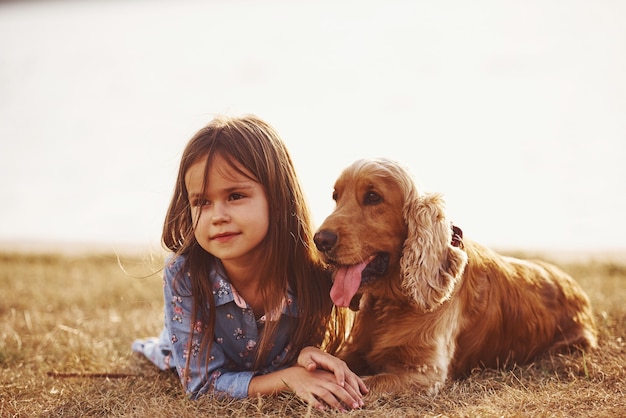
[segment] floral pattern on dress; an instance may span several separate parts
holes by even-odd
[[[183,307],[181,306],[182,302],[182,298],[179,296],[173,296],[170,302],[173,311],[172,320],[177,322],[182,323]]]
[[[189,272],[183,272],[185,256],[176,256],[167,261],[167,266],[164,272],[165,328],[159,339],[161,358],[167,365],[176,369],[187,392],[191,398],[196,398],[204,393],[215,391],[239,398],[246,397],[249,383],[254,375],[268,373],[288,366],[283,361],[290,354],[289,337],[289,321],[280,321],[275,341],[268,355],[268,362],[258,370],[252,370],[260,336],[266,320],[277,321],[282,315],[297,316],[297,301],[289,291],[281,307],[260,320],[255,320],[254,312],[231,284],[219,264],[209,275],[215,306],[215,323],[213,327],[214,333],[209,353],[201,344],[203,334],[208,328],[207,323],[200,318],[192,324],[192,298],[183,292],[179,294],[177,289],[191,289]],[[190,355],[189,373],[184,377],[184,369]]]
[[[230,290],[231,288],[230,284],[223,280],[220,280],[214,287],[213,294],[218,297],[223,297],[230,294]]]
[[[245,337],[244,331],[240,328],[236,328],[233,333],[233,335],[237,340],[244,339]]]

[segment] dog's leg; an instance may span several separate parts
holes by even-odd
[[[362,352],[356,351],[352,351],[348,349],[342,351],[337,354],[339,358],[346,362],[351,371],[355,373],[360,376],[365,376],[373,373],[368,365]]]

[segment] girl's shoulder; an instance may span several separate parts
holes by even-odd
[[[190,287],[189,274],[184,271],[187,268],[186,263],[186,256],[174,254],[166,258],[164,268],[164,273],[163,277],[165,286],[174,286],[174,282],[178,288],[189,289]]]
[[[184,268],[186,256],[182,255],[172,254],[166,258],[165,262],[165,266],[166,272],[170,274],[170,275],[174,275]]]
[[[186,263],[187,259],[186,255],[180,255],[174,254],[167,257],[165,261],[165,282],[173,282],[175,278],[185,285],[189,283],[191,279],[191,273],[188,271],[189,267]],[[218,264],[213,266],[208,273],[208,280],[215,286],[222,282],[226,282],[231,285],[226,276]]]

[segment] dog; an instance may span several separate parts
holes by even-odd
[[[338,354],[354,372],[364,377],[371,393],[396,394],[408,390],[436,394],[448,379],[462,378],[477,368],[498,368],[527,363],[542,353],[563,351],[576,347],[581,349],[597,347],[597,332],[589,299],[579,285],[567,274],[555,266],[541,261],[523,260],[501,255],[486,247],[463,237],[462,230],[448,221],[441,193],[421,193],[408,170],[397,162],[387,159],[357,160],[342,172],[335,184],[333,198],[337,205],[314,234],[314,242],[323,260],[333,269],[333,284],[330,295],[337,307],[349,307],[356,312],[346,343]]]

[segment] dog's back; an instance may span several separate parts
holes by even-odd
[[[451,366],[451,374],[456,377],[466,374],[476,367],[497,368],[526,363],[541,353],[559,351],[574,346],[593,348],[597,346],[596,330],[589,300],[578,284],[562,270],[551,264],[541,261],[524,260],[503,256],[479,244],[465,240],[465,250],[468,255],[468,263],[458,289],[458,294],[462,299],[464,315],[462,329],[457,340],[457,349]]]

